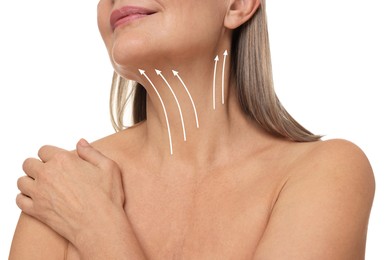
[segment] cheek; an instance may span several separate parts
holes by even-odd
[[[209,52],[217,46],[219,38],[221,35],[223,26],[223,22],[220,18],[218,14],[213,14],[208,11],[205,12],[193,10],[191,12],[187,12],[176,18],[177,19],[169,24],[174,24],[174,28],[171,29],[169,33],[169,43],[173,49],[188,53],[197,53],[195,54]]]
[[[226,10],[226,5],[222,6],[214,3],[216,1],[211,1],[205,0],[204,2],[198,1],[190,5],[186,5],[186,7],[180,10],[174,10],[175,16],[174,21],[170,21],[170,24],[175,24],[179,31],[173,35],[180,38],[181,42],[201,44],[206,44],[210,45],[215,38],[216,40],[222,30],[224,18]]]

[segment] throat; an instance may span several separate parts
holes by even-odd
[[[227,131],[225,128],[229,124],[228,117],[230,107],[234,107],[235,100],[230,91],[229,63],[228,52],[226,51],[215,55],[211,58],[205,57],[197,57],[184,65],[168,66],[161,66],[162,69],[158,68],[146,68],[138,70],[142,80],[141,84],[145,87],[147,95],[147,103],[146,108],[147,114],[148,136],[151,137],[157,136],[157,140],[153,139],[151,143],[162,147],[163,151],[167,150],[170,157],[185,151],[190,151],[195,146],[199,146],[203,144],[208,144],[213,140],[215,144],[218,135]]]

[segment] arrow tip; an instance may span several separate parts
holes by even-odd
[[[219,61],[219,59],[218,55],[217,55],[214,60],[217,61]]]
[[[139,70],[140,74],[143,75],[144,75],[145,71],[140,69]]]
[[[155,70],[157,75],[160,75],[161,73],[161,71],[156,69]]]
[[[178,71],[172,70],[172,71],[175,77],[176,76],[178,75]]]
[[[223,55],[226,56],[228,55],[228,51],[226,49]]]

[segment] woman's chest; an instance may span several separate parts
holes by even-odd
[[[233,170],[219,175],[214,174],[209,178],[198,181],[192,177],[183,178],[151,177],[145,174],[134,179],[130,176],[126,176],[124,183],[126,199],[125,210],[141,245],[150,259],[250,259],[265,229],[274,203],[279,193],[282,178],[249,172]]]

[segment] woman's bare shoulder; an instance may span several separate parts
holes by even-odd
[[[294,145],[299,155],[291,168],[288,178],[282,189],[273,209],[271,217],[264,236],[259,245],[255,259],[344,259],[363,259],[365,250],[366,233],[367,225],[374,194],[375,184],[371,166],[364,152],[356,145],[347,140],[332,140]]]
[[[354,189],[363,190],[368,190],[368,196],[372,198],[375,187],[375,182],[371,164],[362,149],[355,144],[349,141],[341,139],[331,139],[333,140],[320,141],[307,144],[302,155],[299,157],[290,174],[288,184],[295,183],[299,180],[333,180],[333,184],[330,188],[349,185]],[[317,184],[320,182],[315,182],[313,183]]]
[[[321,141],[310,143],[306,151],[298,163],[302,167],[312,167],[315,172],[335,174],[341,174],[346,173],[352,175],[359,174],[366,178],[366,177],[372,179],[373,177],[372,169],[369,161],[362,149],[352,142],[342,139],[333,139],[331,140]]]
[[[122,153],[126,154],[134,154],[140,149],[143,144],[144,137],[146,124],[142,123],[137,124],[124,130],[115,133],[92,142],[92,146],[100,151],[113,160],[120,156]]]

